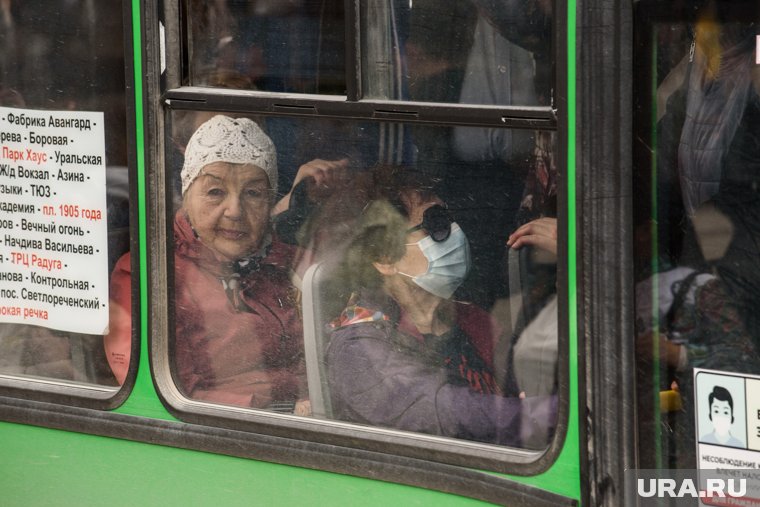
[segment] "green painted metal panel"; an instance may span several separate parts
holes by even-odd
[[[105,506],[111,507],[158,506],[252,506],[257,505],[280,506],[386,506],[393,505],[416,506],[466,506],[487,505],[482,502],[429,490],[282,465],[109,438],[0,422],[0,505],[7,507],[30,507],[45,506],[68,507]]]
[[[137,181],[138,199],[135,204],[138,210],[138,221],[137,228],[139,241],[140,311],[140,327],[139,332],[141,339],[140,361],[136,382],[128,399],[116,412],[154,418],[172,420],[173,418],[159,400],[151,377],[149,368],[148,327],[149,304],[147,283],[148,279],[147,217],[146,188],[145,134],[144,123],[142,37],[141,4],[139,0],[132,0],[132,8],[135,110],[135,132],[137,155]]]

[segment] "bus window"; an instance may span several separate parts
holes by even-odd
[[[173,249],[173,334],[166,349],[175,385],[188,399],[216,404],[259,409],[515,447],[545,449],[557,423],[557,362],[558,354],[556,270],[556,171],[552,133],[497,130],[524,162],[508,168],[498,156],[488,165],[468,151],[478,139],[489,139],[489,129],[301,118],[287,137],[279,135],[280,117],[178,110],[170,112],[171,149],[167,166],[174,190]],[[424,143],[448,138],[449,149],[435,151]]]
[[[210,2],[193,0],[188,3],[190,84],[198,86],[229,87],[277,92],[312,93],[346,95],[345,65],[344,2],[333,0],[270,0]],[[230,75],[235,75],[235,82],[231,84]]]
[[[674,4],[638,3],[637,12],[636,75],[649,77],[636,84],[636,184],[639,194],[649,196],[634,202],[636,261],[636,344],[641,434],[654,434],[656,439],[641,442],[642,468],[701,468],[706,444],[747,448],[745,401],[744,380],[760,373],[760,322],[756,308],[760,290],[760,140],[757,133],[760,120],[760,83],[757,72],[757,4],[709,1],[677,8]],[[711,404],[730,404],[732,412],[723,426],[711,412]],[[702,439],[714,431],[721,434],[719,438]]]
[[[363,42],[363,92],[365,98],[457,103],[513,105],[549,105],[553,62],[550,55],[552,46],[551,3],[540,1],[455,1],[415,0],[411,1],[367,2],[362,4]]]
[[[129,247],[129,192],[124,43],[121,13],[121,2],[73,1],[47,2],[43,9],[35,2],[8,1],[2,4],[3,29],[0,38],[0,102],[4,153],[0,162],[0,179],[3,203],[1,264],[0,373],[4,378],[52,379],[73,385],[82,384],[105,386],[110,393],[118,385],[106,361],[102,337],[108,332],[109,310],[109,275],[117,260]]]

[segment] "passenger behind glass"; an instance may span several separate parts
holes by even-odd
[[[760,291],[760,194],[760,136],[756,125],[760,124],[760,99],[755,61],[756,5],[710,1],[697,3],[697,22],[689,28],[690,50],[658,87],[657,161],[656,215],[650,210],[637,217],[637,254],[639,280],[636,289],[636,334],[639,368],[653,369],[652,358],[657,357],[665,368],[661,384],[639,390],[646,397],[652,390],[665,392],[671,386],[677,390],[675,411],[664,414],[672,431],[671,461],[680,468],[695,468],[695,449],[693,367],[744,373],[760,373],[760,322],[756,309]],[[647,203],[638,203],[637,210],[647,210]],[[650,379],[640,378],[640,385],[647,385]],[[651,404],[648,399],[639,403],[644,408]]]
[[[212,2],[193,0],[189,2],[190,17],[189,37],[191,41],[190,64],[191,84],[202,86],[218,86],[207,76],[221,69],[229,69],[240,73],[250,80],[250,88],[274,92],[345,94],[344,45],[344,6],[341,0],[228,0]]]
[[[760,82],[755,64],[756,23],[744,19],[753,19],[755,12],[730,11],[743,8],[742,4],[709,2],[700,7],[697,22],[691,31],[693,35],[690,52],[663,83],[662,89],[673,89],[673,80],[680,84],[668,98],[658,97],[658,101],[668,104],[658,124],[658,221],[663,260],[672,266],[685,266],[715,274],[736,307],[746,329],[756,344],[760,348],[760,316],[756,310],[760,294],[760,188],[760,134],[757,127],[760,122]],[[722,232],[729,237],[727,247],[717,258],[707,260],[700,254],[706,245],[697,244],[700,236],[694,237],[695,215],[707,205],[713,208],[713,214],[720,217]]]
[[[665,380],[654,389],[665,390],[674,380],[685,410],[672,413],[669,422],[674,434],[674,460],[683,468],[695,467],[693,367],[747,373],[760,373],[760,317],[756,310],[760,292],[760,176],[760,96],[755,61],[756,7],[732,2],[707,1],[698,5],[697,22],[689,29],[691,48],[658,89],[659,116],[657,147],[657,232],[656,273],[639,269],[647,278],[637,284],[637,349],[642,366],[648,364],[654,352],[668,368]],[[639,220],[643,238],[651,238],[652,221]],[[649,264],[651,245],[638,249],[642,265]],[[649,300],[655,283],[658,306]]]
[[[292,412],[308,414],[303,357],[302,326],[298,309],[296,289],[290,284],[289,269],[293,254],[292,249],[272,236],[270,217],[277,185],[277,163],[273,142],[252,120],[218,115],[203,123],[195,132],[187,145],[182,173],[182,206],[174,219],[174,293],[175,335],[169,354],[179,388],[190,398],[219,403]],[[123,383],[128,369],[131,343],[130,320],[130,261],[128,253],[118,262],[111,281],[111,333],[104,338],[108,359],[119,381]]]
[[[334,412],[339,419],[406,430],[514,446],[530,441],[535,430],[550,435],[556,423],[556,401],[554,397],[524,399],[504,397],[492,374],[493,345],[498,331],[489,314],[474,306],[450,299],[470,269],[469,245],[463,231],[450,217],[442,201],[421,181],[415,182],[409,171],[394,173],[395,187],[376,188],[354,225],[336,274],[336,283],[345,293],[352,292],[346,308],[330,325],[333,329],[327,352],[328,379]]]
[[[477,9],[479,16],[489,24],[503,38],[530,52],[535,62],[535,76],[533,81],[537,100],[544,105],[549,105],[551,98],[553,66],[552,45],[552,25],[553,21],[552,2],[548,0],[471,0]]]
[[[470,217],[462,216],[461,222],[470,235],[473,250],[484,261],[475,267],[467,285],[468,291],[486,306],[505,296],[503,289],[506,285],[493,277],[494,266],[499,265],[502,239],[489,234],[485,225],[497,222],[503,231],[512,229],[545,214],[547,209],[539,197],[556,191],[556,169],[549,165],[538,165],[537,160],[554,160],[545,154],[554,149],[552,133],[517,129],[457,127],[452,130],[451,151],[461,161],[457,171],[461,175],[452,175],[446,179],[458,178],[453,195],[445,194],[453,209],[467,205],[467,199],[488,204]],[[553,65],[551,56],[552,16],[550,3],[542,0],[472,0],[471,9],[477,12],[477,22],[458,101],[463,103],[528,106],[549,106]],[[488,178],[493,178],[488,184],[462,190],[469,182]],[[544,188],[538,194],[535,182]]]
[[[694,468],[696,459],[695,452],[694,401],[693,368],[701,368],[751,374],[760,374],[760,357],[757,346],[748,331],[738,306],[719,274],[711,268],[711,263],[722,257],[726,244],[716,258],[715,248],[721,235],[719,224],[725,225],[727,220],[709,201],[701,205],[692,216],[697,244],[706,246],[698,254],[705,257],[704,264],[692,263],[672,266],[665,257],[660,259],[657,264],[660,270],[652,275],[650,270],[642,272],[650,275],[635,284],[636,306],[635,330],[637,359],[640,369],[652,369],[652,355],[658,356],[663,371],[661,384],[642,391],[641,395],[649,397],[652,389],[671,394],[676,402],[663,407],[674,443],[670,450],[675,464],[680,468]],[[636,234],[639,262],[646,262],[651,252],[652,221],[637,224]],[[651,397],[639,404],[647,408]]]

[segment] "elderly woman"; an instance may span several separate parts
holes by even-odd
[[[407,182],[383,196],[375,196],[361,213],[336,275],[337,284],[355,289],[345,310],[331,325],[333,329],[327,352],[328,379],[334,414],[340,419],[368,424],[479,441],[517,446],[533,439],[532,434],[537,427],[544,435],[556,422],[556,402],[554,398],[524,399],[504,397],[492,374],[492,348],[498,332],[488,314],[474,306],[453,301],[452,296],[467,274],[470,263],[468,242],[463,231],[450,217],[442,202],[424,185]],[[398,172],[397,178],[405,180],[408,176]]]
[[[277,169],[275,149],[269,137],[252,120],[218,115],[203,123],[192,136],[187,146],[181,176],[183,201],[174,221],[174,265],[175,339],[171,348],[178,386],[189,397],[210,402],[276,410],[292,411],[299,401],[306,398],[301,322],[288,269],[292,259],[291,248],[274,239],[270,226],[270,216],[277,183]],[[111,282],[112,312],[111,333],[105,339],[107,357],[118,380],[123,383],[128,368],[130,345],[129,321],[123,320],[130,302],[130,261],[128,253],[117,264]],[[296,413],[304,413],[306,401],[297,405]]]

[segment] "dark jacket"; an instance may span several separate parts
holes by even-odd
[[[760,135],[756,127],[760,120],[760,97],[749,80],[743,81],[745,90],[737,95],[743,97],[731,118],[735,120],[731,129],[721,127],[720,122],[725,120],[721,106],[728,101],[720,84],[734,79],[729,71],[702,93],[707,96],[718,94],[719,98],[711,98],[719,104],[698,112],[706,118],[690,119],[689,94],[696,95],[697,91],[688,87],[696,69],[690,67],[683,86],[669,98],[665,114],[658,125],[658,208],[659,242],[669,263],[705,269],[699,254],[688,208],[697,208],[704,203],[700,199],[690,198],[691,204],[685,204],[686,195],[698,195],[708,199],[723,216],[731,222],[731,239],[725,254],[709,266],[717,273],[738,310],[750,335],[760,349],[760,315],[756,310],[760,292],[760,224]],[[700,125],[688,127],[699,120],[703,124],[700,136],[693,133]],[[708,150],[702,145],[722,147]],[[755,58],[750,50],[746,58]],[[709,155],[719,150],[720,155]]]

